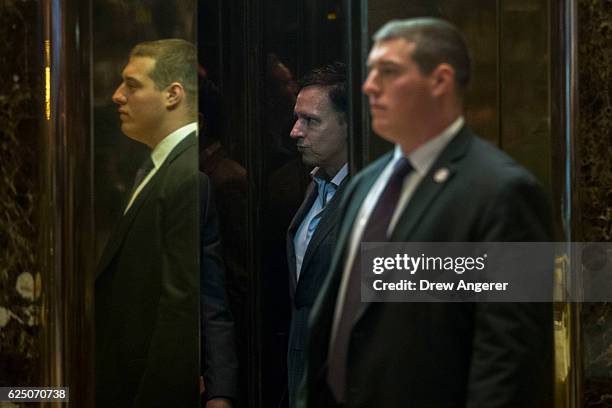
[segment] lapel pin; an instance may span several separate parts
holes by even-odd
[[[448,169],[444,167],[437,170],[433,177],[434,181],[437,183],[441,183],[445,182],[448,178],[450,173]]]

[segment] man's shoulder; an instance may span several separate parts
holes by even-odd
[[[198,169],[198,153],[197,144],[193,143],[187,143],[183,145],[183,141],[181,144],[177,145],[167,158],[160,169],[158,175],[162,193],[168,194],[172,194],[177,191],[182,191],[197,186],[198,181],[204,176]]]
[[[166,166],[168,171],[174,171],[187,172],[197,174],[199,165],[198,160],[198,154],[197,143],[193,140],[189,140],[185,139],[174,148],[170,153],[162,166]]]
[[[393,156],[393,149],[375,160],[371,163],[366,166],[354,175],[350,180],[352,184],[357,184],[362,181],[369,179],[372,177],[376,177],[384,170],[388,163],[392,160]]]
[[[525,167],[499,148],[488,141],[475,134],[467,151],[461,167],[468,177],[475,180],[480,180],[484,183],[488,182],[490,184],[497,185],[523,181],[528,183],[538,184],[536,177]]]

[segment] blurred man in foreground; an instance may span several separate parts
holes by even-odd
[[[456,28],[442,20],[425,18],[390,22],[375,34],[373,47],[368,58],[368,75],[362,89],[369,98],[373,128],[377,134],[395,144],[395,149],[357,174],[346,188],[341,205],[341,223],[330,273],[314,306],[310,321],[305,386],[300,394],[299,407],[383,407],[387,408],[464,407],[546,407],[552,404],[552,310],[550,304],[462,303],[362,303],[359,252],[360,242],[458,242],[550,241],[550,214],[543,192],[533,176],[504,153],[478,137],[463,123],[462,99],[470,78],[470,60],[466,44]]]

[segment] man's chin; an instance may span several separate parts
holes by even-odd
[[[133,139],[135,138],[132,131],[131,132],[130,128],[122,125],[121,128],[122,133],[129,138]]]
[[[384,124],[380,119],[376,120],[377,119],[372,119],[372,123],[371,124],[372,128],[376,134],[382,137],[383,137],[387,130],[387,128]]]
[[[392,143],[397,143],[397,139],[389,126],[385,126],[379,122],[377,123],[376,124],[373,120],[372,124],[372,128],[376,134],[377,135],[383,139],[384,139]]]
[[[131,139],[136,141],[141,142],[142,138],[133,129],[128,126],[122,124],[121,126],[121,130],[124,135]]]
[[[316,167],[316,165],[311,158],[308,157],[302,154],[301,156],[301,160],[304,165],[308,167]]]

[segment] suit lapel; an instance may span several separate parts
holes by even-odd
[[[419,222],[427,216],[427,210],[431,207],[431,203],[444,189],[448,182],[453,176],[457,172],[460,160],[465,154],[473,138],[473,135],[465,125],[446,147],[439,156],[431,167],[414,192],[410,200],[401,214],[393,231],[389,240],[391,242],[405,242],[410,241],[410,236]],[[360,319],[371,304],[370,302],[363,303],[355,319],[355,323]],[[443,169],[448,171],[447,176],[442,180],[435,180],[435,175]]]
[[[102,274],[114,257],[122,245],[126,235],[136,215],[152,191],[157,188],[159,181],[169,165],[174,159],[189,147],[195,145],[196,139],[192,136],[196,133],[192,133],[180,142],[170,153],[160,168],[141,191],[128,210],[120,219],[108,240],[99,262],[96,274],[96,278]],[[197,167],[197,162],[193,164]]]
[[[312,236],[304,256],[302,264],[302,271],[306,270],[306,269],[318,247],[321,243],[335,226],[335,222],[333,222],[339,209],[339,201],[348,179],[347,176],[338,187],[336,192],[324,210],[323,215],[317,227]]]
[[[443,151],[431,167],[426,175],[413,193],[412,197],[400,216],[394,230],[391,235],[390,241],[408,241],[414,229],[420,221],[426,217],[426,213],[431,203],[444,189],[457,170],[460,160],[464,155],[473,137],[469,130],[464,126],[462,129]],[[434,176],[446,168],[447,176],[442,180],[436,180]]]
[[[315,182],[311,182],[308,187],[306,192],[304,201],[303,201],[291,222],[288,229],[287,238],[288,265],[290,273],[290,284],[291,294],[295,293],[295,289],[297,284],[297,277],[296,264],[294,240],[296,232],[309,210],[312,206],[317,196],[316,186]]]
[[[339,207],[341,224],[338,233],[336,245],[330,265],[330,271],[323,284],[321,289],[322,295],[318,297],[313,310],[317,310],[320,313],[329,313],[333,314],[344,268],[345,257],[347,252],[347,247],[350,236],[355,220],[364,201],[370,189],[392,157],[392,151],[382,157],[369,168],[351,180],[340,200]]]
[[[345,205],[346,208],[338,235],[337,247],[346,250],[348,241],[356,218],[362,205],[370,190],[394,154],[390,152],[373,164],[373,167],[354,181],[356,184],[353,191],[345,197],[348,202]]]
[[[108,240],[99,263],[96,275],[97,278],[106,268],[122,245],[128,230],[140,206],[150,192],[154,187],[162,169],[160,169],[147,184],[142,190],[128,211],[119,220],[116,227]]]

